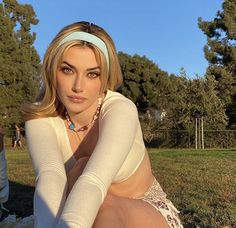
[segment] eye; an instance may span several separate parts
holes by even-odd
[[[65,74],[73,74],[73,70],[67,66],[61,66],[60,70]]]
[[[100,76],[100,72],[89,72],[88,75],[88,77],[92,79],[96,78]]]

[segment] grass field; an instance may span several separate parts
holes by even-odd
[[[206,227],[213,228],[228,227],[236,227],[236,150],[206,150],[202,151],[190,150],[169,150],[149,149],[154,174],[171,200],[180,211],[184,227]],[[27,153],[26,149],[7,149],[8,172],[10,183],[10,197],[6,206],[13,212],[20,216],[26,216],[32,214],[33,197],[34,187],[34,176],[29,157]]]

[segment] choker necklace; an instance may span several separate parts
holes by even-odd
[[[76,128],[69,115],[67,111],[65,111],[65,115],[69,129],[75,132],[78,132],[87,130],[90,126],[94,124],[94,123],[98,117],[100,112],[102,102],[102,98],[99,98],[98,101],[98,105],[95,113],[91,122],[88,123],[88,124],[77,129]]]

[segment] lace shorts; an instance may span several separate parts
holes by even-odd
[[[182,226],[178,213],[179,215],[179,212],[172,203],[171,201],[166,198],[166,195],[159,184],[156,179],[155,179],[153,183],[149,189],[144,195],[144,196],[140,198],[142,200],[150,204],[151,205],[162,214],[165,219],[170,227],[173,228],[183,228],[183,224]]]

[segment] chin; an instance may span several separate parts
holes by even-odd
[[[82,112],[87,109],[83,107],[78,107],[78,105],[69,105],[71,106],[67,106],[66,109],[69,113],[72,113],[77,114]]]
[[[70,113],[77,114],[82,112],[83,110],[84,109],[73,108],[69,108],[66,110]]]
[[[65,107],[68,112],[71,113],[78,114],[87,110],[89,110],[89,109],[91,105],[89,102],[84,102],[79,104],[77,103],[70,102],[66,103]]]

